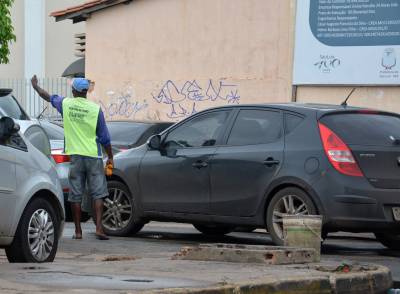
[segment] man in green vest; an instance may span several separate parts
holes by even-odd
[[[69,175],[70,189],[68,200],[71,204],[75,226],[75,232],[74,239],[82,239],[82,232],[80,220],[81,216],[81,207],[82,197],[87,182],[88,192],[94,201],[96,220],[96,238],[100,240],[109,240],[104,232],[102,224],[103,206],[103,198],[108,196],[107,182],[105,177],[102,156],[101,144],[106,151],[108,157],[107,161],[107,165],[113,165],[113,157],[109,134],[102,111],[98,105],[86,99],[90,84],[89,80],[82,78],[75,78],[72,83],[72,93],[75,98],[67,98],[56,95],[49,95],[49,93],[39,87],[37,78],[35,74],[31,81],[33,87],[38,94],[46,101],[51,103],[63,117],[65,142],[65,152],[71,159]]]

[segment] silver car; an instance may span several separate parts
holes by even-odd
[[[10,262],[50,262],[54,260],[57,250],[59,238],[61,237],[65,218],[62,190],[54,164],[45,153],[46,142],[40,138],[39,132],[35,132],[36,127],[32,127],[32,123],[28,121],[19,121],[22,130],[30,136],[30,140],[25,137],[14,120],[8,117],[1,117],[0,122],[0,247],[5,249],[7,257]],[[37,143],[39,148],[44,147],[41,151],[30,142]]]

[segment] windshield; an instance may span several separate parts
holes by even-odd
[[[364,145],[387,146],[391,146],[394,144],[394,140],[400,139],[400,118],[397,116],[374,113],[351,113],[347,114],[341,114],[327,115],[320,120],[324,124],[337,134],[346,144],[353,145]]]
[[[22,120],[29,120],[29,118],[25,112],[14,97],[10,94],[9,95],[3,96],[0,97],[0,115],[3,116],[7,116],[15,119]]]
[[[134,144],[139,140],[143,133],[147,131],[152,125],[147,123],[142,123],[120,122],[108,122],[107,125],[110,134],[111,140],[113,145],[120,145],[126,146]]]

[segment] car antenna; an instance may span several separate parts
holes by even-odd
[[[47,110],[48,106],[46,106],[43,110],[36,118],[36,119],[40,120],[44,112]]]
[[[347,97],[341,104],[341,106],[345,107],[347,106],[347,102],[348,100],[355,91],[357,89],[354,87]]]

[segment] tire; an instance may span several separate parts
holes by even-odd
[[[25,262],[34,263],[51,262],[54,260],[58,246],[58,240],[60,225],[60,221],[55,212],[55,211],[50,202],[42,198],[36,198],[29,203],[25,209],[20,220],[14,239],[11,245],[5,249],[8,260],[12,263],[17,262]]]
[[[250,233],[256,230],[258,228],[252,227],[248,227],[240,226],[238,227],[237,227],[233,230],[236,232]]]
[[[392,233],[375,233],[375,235],[378,241],[381,243],[386,247],[392,250],[400,250],[400,234]]]
[[[209,225],[193,224],[194,228],[195,228],[200,232],[206,235],[215,236],[220,236],[225,235],[232,232],[235,228],[230,226],[224,225]]]
[[[138,221],[135,215],[135,204],[133,198],[126,185],[118,181],[108,181],[108,188],[109,196],[103,199],[104,201],[103,224],[104,230],[107,235],[114,236],[129,236],[138,233],[143,227],[145,223]],[[93,220],[96,225],[94,209],[93,210]]]
[[[310,197],[302,190],[298,188],[293,187],[289,187],[281,190],[274,195],[269,204],[266,213],[266,221],[267,229],[271,236],[272,240],[276,245],[281,246],[284,244],[283,237],[283,224],[281,221],[281,216],[274,217],[274,211],[281,214],[306,215],[310,214],[313,215],[317,214],[317,210]],[[290,196],[293,200],[293,209],[289,209],[289,211],[286,210],[288,209]],[[298,214],[294,212],[296,208],[300,209]],[[286,199],[287,207],[285,204],[285,199]],[[274,223],[274,219],[277,220]]]

